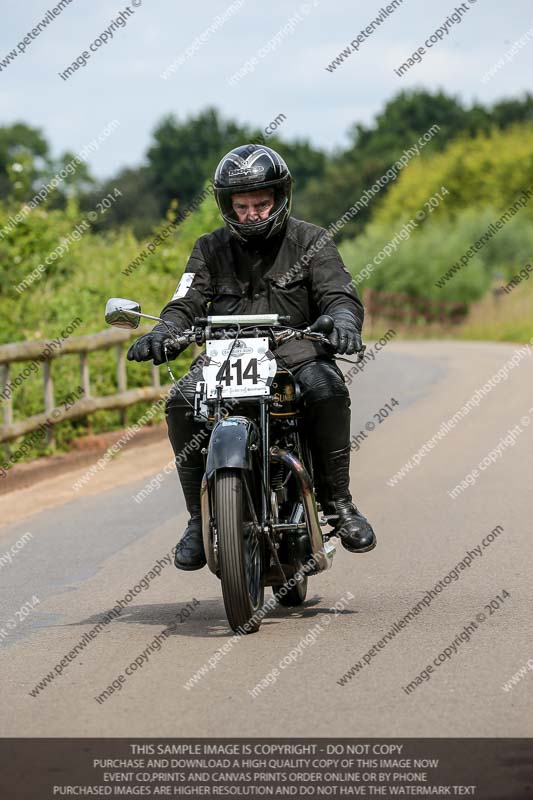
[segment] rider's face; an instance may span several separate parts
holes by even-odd
[[[273,189],[266,189],[247,193],[241,193],[232,195],[232,206],[239,223],[244,223],[255,222],[267,219],[274,205],[274,193]]]

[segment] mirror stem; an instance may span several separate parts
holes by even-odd
[[[167,328],[170,333],[174,336],[174,332],[165,320],[156,316],[149,315],[144,313],[136,312],[136,311],[119,308],[118,311],[127,311],[128,314],[153,320],[163,323]]]

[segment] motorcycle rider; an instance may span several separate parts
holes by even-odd
[[[279,153],[263,145],[242,145],[232,150],[221,159],[214,177],[214,194],[225,226],[198,238],[172,300],[163,309],[159,316],[179,332],[192,327],[195,316],[206,316],[209,303],[211,314],[252,314],[277,313],[290,316],[290,326],[304,328],[324,313],[333,318],[334,328],[328,337],[332,347],[306,340],[286,342],[276,350],[277,363],[290,369],[299,385],[305,420],[309,431],[318,498],[325,513],[339,515],[333,532],[350,552],[361,553],[374,549],[376,541],[372,526],[353,503],[350,491],[350,398],[342,373],[334,361],[333,352],[350,355],[360,348],[364,311],[349,274],[333,241],[324,229],[290,216],[291,198],[291,174]],[[177,468],[190,519],[174,555],[177,568],[191,571],[206,565],[201,526],[200,487],[204,471],[203,458],[198,447],[185,457],[190,441],[208,440],[208,432],[202,422],[194,421],[191,406],[197,381],[202,379],[198,357],[192,362],[190,371],[173,387],[166,404],[167,431],[176,457]],[[151,360],[157,365],[165,362],[163,345],[168,336],[168,329],[159,322],[151,332],[141,337],[128,349],[128,360]]]

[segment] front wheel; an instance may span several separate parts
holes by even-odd
[[[299,562],[298,570],[286,584],[277,584],[273,586],[273,592],[276,598],[281,605],[287,607],[297,606],[303,604],[306,598],[307,590],[307,583],[308,579],[306,574],[301,571],[303,565]]]
[[[244,472],[226,469],[215,473],[215,502],[219,564],[223,598],[227,617],[231,628],[238,633],[255,633],[260,627],[261,619],[257,613],[264,601],[264,546],[257,521],[257,516],[253,505],[252,488],[248,483],[248,475]]]

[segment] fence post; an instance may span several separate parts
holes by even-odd
[[[161,383],[160,382],[160,374],[159,367],[154,365],[152,361],[152,384],[154,388],[160,388]]]
[[[90,387],[90,375],[89,368],[88,355],[87,351],[80,351],[80,386],[82,387],[85,398],[86,397],[90,396],[91,392]]]
[[[124,348],[122,344],[116,345],[117,363],[117,381],[119,393],[127,391],[127,378],[126,361],[124,352]],[[123,426],[127,425],[127,409],[120,409],[120,419]]]
[[[45,360],[43,364],[44,401],[45,407],[45,411],[47,414],[51,413],[55,406],[54,395],[54,387],[51,369],[51,360]],[[46,428],[46,441],[49,446],[55,446],[55,433],[53,425]]]
[[[372,291],[369,287],[364,287],[362,294],[362,298],[365,315],[365,320],[364,320],[366,331],[366,335],[372,337],[373,323]]]
[[[80,351],[79,358],[79,365],[80,385],[83,391],[83,396],[88,398],[91,394],[90,379],[89,363],[87,351]],[[88,416],[83,419],[86,422],[88,433],[92,433],[92,425],[90,417]]]
[[[3,400],[2,411],[3,425],[11,425],[13,421],[13,410],[11,393],[7,398]],[[1,377],[2,395],[8,390],[9,377],[9,363],[0,364],[1,370]],[[9,443],[5,442],[3,446],[3,450],[6,460],[9,459],[10,453],[10,448]]]

